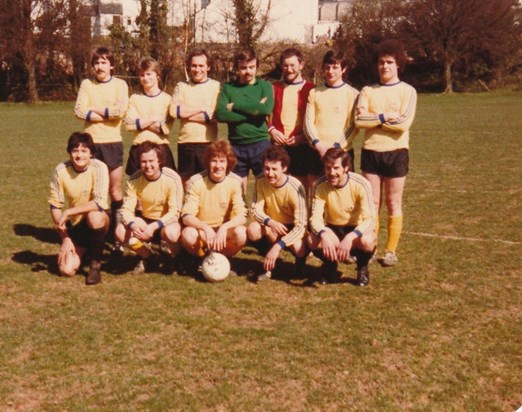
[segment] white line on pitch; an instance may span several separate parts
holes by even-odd
[[[404,231],[403,233],[411,235],[436,238],[454,240],[476,241],[477,242],[487,242],[489,241],[514,245],[522,244],[522,242],[506,240],[498,239],[491,239],[475,238],[465,237],[453,236],[433,234],[428,233],[416,232],[408,232]]]

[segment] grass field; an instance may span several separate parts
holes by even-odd
[[[522,285],[522,208],[521,93],[500,93],[446,96],[420,95],[411,144],[411,170],[406,187],[405,228],[399,250],[400,265],[388,270],[372,264],[371,284],[359,289],[348,282],[324,286],[285,274],[290,258],[286,256],[275,281],[257,285],[242,275],[218,284],[208,284],[195,277],[152,273],[137,277],[124,273],[134,264],[131,258],[106,263],[102,285],[86,288],[83,277],[61,278],[55,275],[55,254],[58,248],[46,202],[50,174],[55,164],[66,158],[65,143],[68,135],[82,126],[73,116],[71,102],[39,105],[0,105],[1,184],[0,195],[0,411],[170,410],[181,411],[344,411],[349,410],[422,411],[513,411],[522,405]],[[262,261],[249,248],[232,263],[243,275],[258,270]],[[353,266],[341,266],[347,279],[355,276]]]

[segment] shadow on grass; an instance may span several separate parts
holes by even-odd
[[[274,270],[272,272],[272,276],[271,281],[277,281],[284,282],[291,286],[300,287],[308,287],[317,288],[316,281],[320,278],[318,269],[307,265],[305,273],[295,273],[295,267],[294,263],[279,259]],[[262,256],[257,254],[258,259],[236,256],[232,258],[232,269],[236,271],[239,276],[245,276],[249,282],[256,283],[258,275],[264,273],[263,264]],[[257,253],[250,248],[242,251],[242,255],[253,255]]]
[[[28,224],[19,223],[14,225],[13,228],[15,235],[20,236],[28,236],[32,237],[41,242],[56,244],[60,244],[60,240],[59,236],[53,228],[47,227],[38,227]]]
[[[53,275],[59,276],[56,254],[49,255],[39,254],[29,250],[14,253],[11,259],[12,261],[30,266],[30,270],[33,272],[38,272],[45,271]]]

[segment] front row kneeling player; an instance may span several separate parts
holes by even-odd
[[[323,282],[333,281],[338,275],[337,271],[338,263],[347,260],[350,255],[355,256],[357,261],[357,285],[366,286],[369,282],[368,264],[375,251],[374,217],[375,218],[371,187],[368,181],[358,174],[349,172],[349,164],[350,160],[347,153],[339,148],[330,148],[326,152],[322,160],[324,164],[325,176],[316,181],[314,185],[310,224],[311,232],[308,238],[309,246],[323,262]]]
[[[206,250],[212,250],[230,257],[239,252],[246,243],[246,207],[243,199],[241,178],[230,171],[235,167],[237,159],[229,142],[224,140],[218,140],[209,144],[204,153],[204,165],[206,170],[191,177],[186,184],[186,197],[182,211],[182,220],[184,227],[181,237],[182,245],[192,255],[202,257]]]
[[[58,255],[58,263],[60,274],[64,276],[74,276],[80,267],[83,254],[88,251],[91,258],[89,273],[86,278],[86,285],[94,285],[101,281],[100,269],[105,237],[108,230],[110,220],[108,215],[109,175],[107,166],[100,161],[92,158],[94,151],[94,144],[90,133],[76,132],[68,138],[67,151],[71,158],[55,167],[51,180],[49,202],[51,215],[56,229],[61,239],[61,245]],[[61,210],[66,202],[68,206],[67,210]]]
[[[269,279],[282,249],[287,247],[296,257],[296,273],[303,274],[307,250],[305,237],[306,233],[307,214],[306,195],[303,184],[296,178],[286,174],[290,161],[288,153],[280,146],[273,146],[266,150],[263,156],[263,174],[257,178],[255,192],[251,210],[254,221],[249,224],[247,232],[249,240],[255,243],[267,240],[271,246],[265,256],[263,268],[266,272],[258,276],[258,281]]]
[[[140,274],[145,272],[147,268],[147,260],[151,255],[151,250],[143,244],[154,240],[165,242],[171,257],[175,257],[178,247],[178,242],[181,230],[179,220],[183,196],[183,188],[180,176],[173,170],[167,167],[163,167],[165,160],[165,153],[160,144],[146,141],[136,146],[137,156],[140,162],[140,169],[131,176],[127,184],[126,192],[121,212],[122,222],[116,227],[116,238],[122,243],[128,244],[141,258],[134,270],[133,274]],[[141,208],[141,216],[137,216],[136,209],[139,201]]]

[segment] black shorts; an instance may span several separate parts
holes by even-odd
[[[204,154],[206,149],[211,143],[183,143],[178,145],[178,159],[179,173],[183,180],[188,180],[192,176],[205,170],[204,159]]]
[[[94,157],[99,160],[105,163],[109,170],[113,170],[119,167],[123,166],[123,155],[124,151],[122,142],[115,143],[111,143],[95,144],[95,150]]]
[[[311,168],[315,171],[312,174],[316,176],[320,176],[324,175],[324,165],[317,151],[314,150],[315,154],[316,152],[316,157],[311,164]],[[349,171],[354,171],[354,151],[355,150],[351,149],[345,153],[349,154],[348,155],[349,160],[348,163],[349,167]]]
[[[140,169],[140,161],[138,157],[138,145],[132,145],[129,151],[129,155],[126,166],[125,172],[129,177],[138,170]],[[164,154],[165,158],[165,164],[162,166],[168,167],[175,171],[176,171],[176,167],[174,158],[171,150],[168,144],[160,144],[159,146]]]
[[[353,231],[356,227],[357,226],[340,226],[328,224],[326,226],[331,229],[341,242],[343,240],[345,236]]]
[[[263,165],[262,158],[265,151],[268,147],[271,147],[271,143],[268,139],[257,142],[246,144],[232,144],[232,147],[238,160],[237,164],[233,171],[233,172],[241,177],[246,177],[251,169],[255,177],[263,173]]]
[[[323,174],[323,166],[318,152],[307,144],[303,144],[296,146],[283,146],[290,158],[290,165],[288,171],[289,174],[294,176],[303,177],[310,175],[317,176]]]
[[[403,177],[407,175],[409,170],[409,149],[401,149],[390,151],[380,152],[364,149],[361,150],[361,170],[366,173],[387,177]]]
[[[91,230],[87,224],[85,217],[78,224],[73,226],[68,220],[66,224],[67,232],[73,243],[77,247],[88,248],[90,243],[91,234]]]

